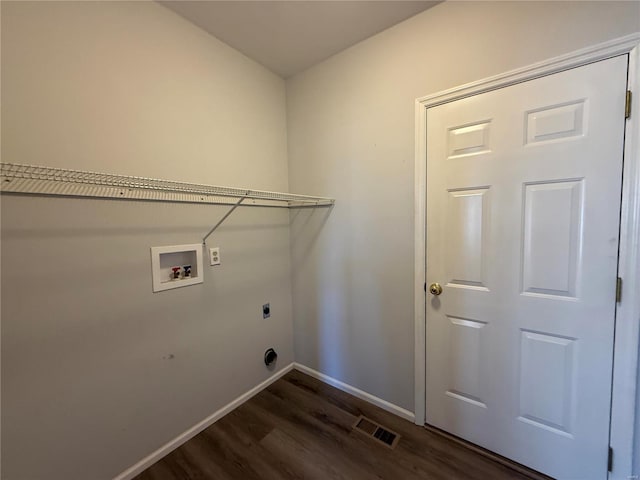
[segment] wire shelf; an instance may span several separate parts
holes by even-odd
[[[0,163],[0,192],[5,193],[78,197],[113,198],[136,200],[217,204],[236,204],[241,197],[243,206],[257,206],[293,208],[330,206],[334,204],[334,199],[322,197],[207,185],[139,177],[109,174],[85,171],[9,163]]]

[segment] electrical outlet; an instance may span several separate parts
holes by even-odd
[[[220,253],[220,249],[219,247],[209,248],[210,260],[210,265],[213,266],[219,265],[221,264]]]

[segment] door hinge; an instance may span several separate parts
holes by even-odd
[[[616,282],[616,302],[620,302],[621,301],[622,289],[622,279],[619,277],[617,277]]]
[[[612,472],[613,462],[613,449],[610,447],[609,446],[608,453],[608,457],[607,464],[608,472]]]
[[[630,118],[631,114],[632,94],[632,93],[629,89],[626,93],[625,108],[625,119],[626,119]]]

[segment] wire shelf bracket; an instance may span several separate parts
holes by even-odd
[[[239,206],[271,207],[282,208],[305,208],[332,207],[336,201],[332,198],[209,185],[85,171],[10,163],[0,163],[0,193],[7,194],[34,195],[45,195],[71,197],[190,203],[224,205],[231,205],[230,209],[207,234],[203,239],[203,243],[231,214]]]
[[[232,213],[247,197],[241,197],[212,228],[203,238],[202,241],[203,246],[205,246],[207,238],[229,217]]]

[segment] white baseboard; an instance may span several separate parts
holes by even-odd
[[[291,363],[264,381],[232,401],[203,420],[176,437],[132,466],[115,477],[114,480],[130,480],[166,455],[186,442],[227,414],[245,402],[276,381],[294,368],[294,364]]]
[[[293,368],[350,394],[379,407],[389,412],[414,423],[415,421],[415,414],[410,411],[389,402],[336,379],[303,365],[293,362]]]

